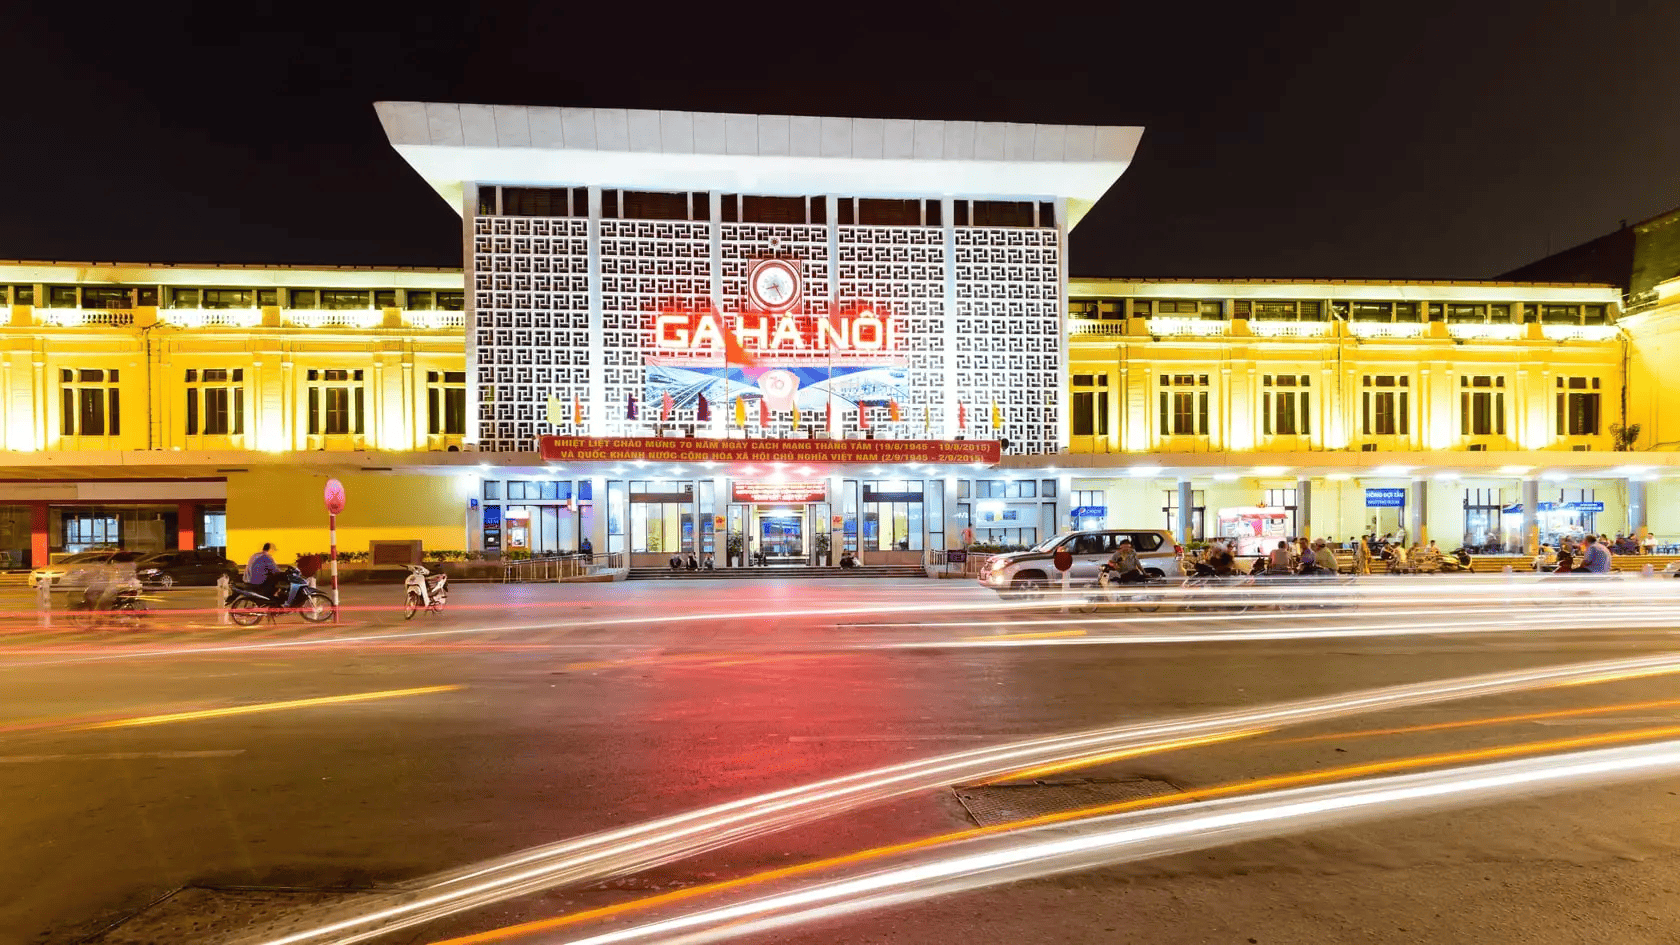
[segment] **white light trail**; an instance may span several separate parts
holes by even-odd
[[[1140,754],[1201,739],[1220,740],[1234,735],[1375,712],[1583,682],[1680,672],[1680,653],[1538,668],[1399,686],[1051,736],[967,750],[838,777],[538,847],[437,876],[391,894],[317,914],[316,924],[301,931],[249,930],[232,939],[230,945],[347,945],[532,892],[635,872],[864,805],[949,784],[986,779],[1033,767],[1128,751]],[[304,920],[293,918],[287,926],[296,929]]]

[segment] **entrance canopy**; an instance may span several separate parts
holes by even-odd
[[[1069,227],[1108,190],[1129,165],[1143,130],[1138,127],[767,115],[598,108],[568,108],[381,101],[374,105],[391,144],[439,194],[461,212],[465,182],[544,186],[590,185],[656,191],[716,191],[769,195],[839,194],[869,197],[931,196],[1069,199]]]

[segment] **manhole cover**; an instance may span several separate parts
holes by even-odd
[[[336,903],[358,895],[352,892],[300,889],[237,889],[191,887],[180,890],[100,934],[85,940],[86,945],[176,945],[217,940],[249,927],[279,918],[294,910]]]
[[[1101,778],[1050,782],[1034,782],[957,786],[952,790],[979,826],[997,826],[1040,816],[1147,798],[1181,793],[1169,782],[1146,778]]]

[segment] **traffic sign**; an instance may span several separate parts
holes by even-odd
[[[327,512],[332,515],[341,514],[345,506],[346,497],[344,487],[337,479],[329,479],[326,484],[324,492],[324,500]]]

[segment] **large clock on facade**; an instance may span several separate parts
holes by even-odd
[[[762,311],[775,312],[787,311],[799,303],[801,292],[800,272],[795,262],[778,259],[762,259],[754,262],[748,276],[748,297],[754,308]]]

